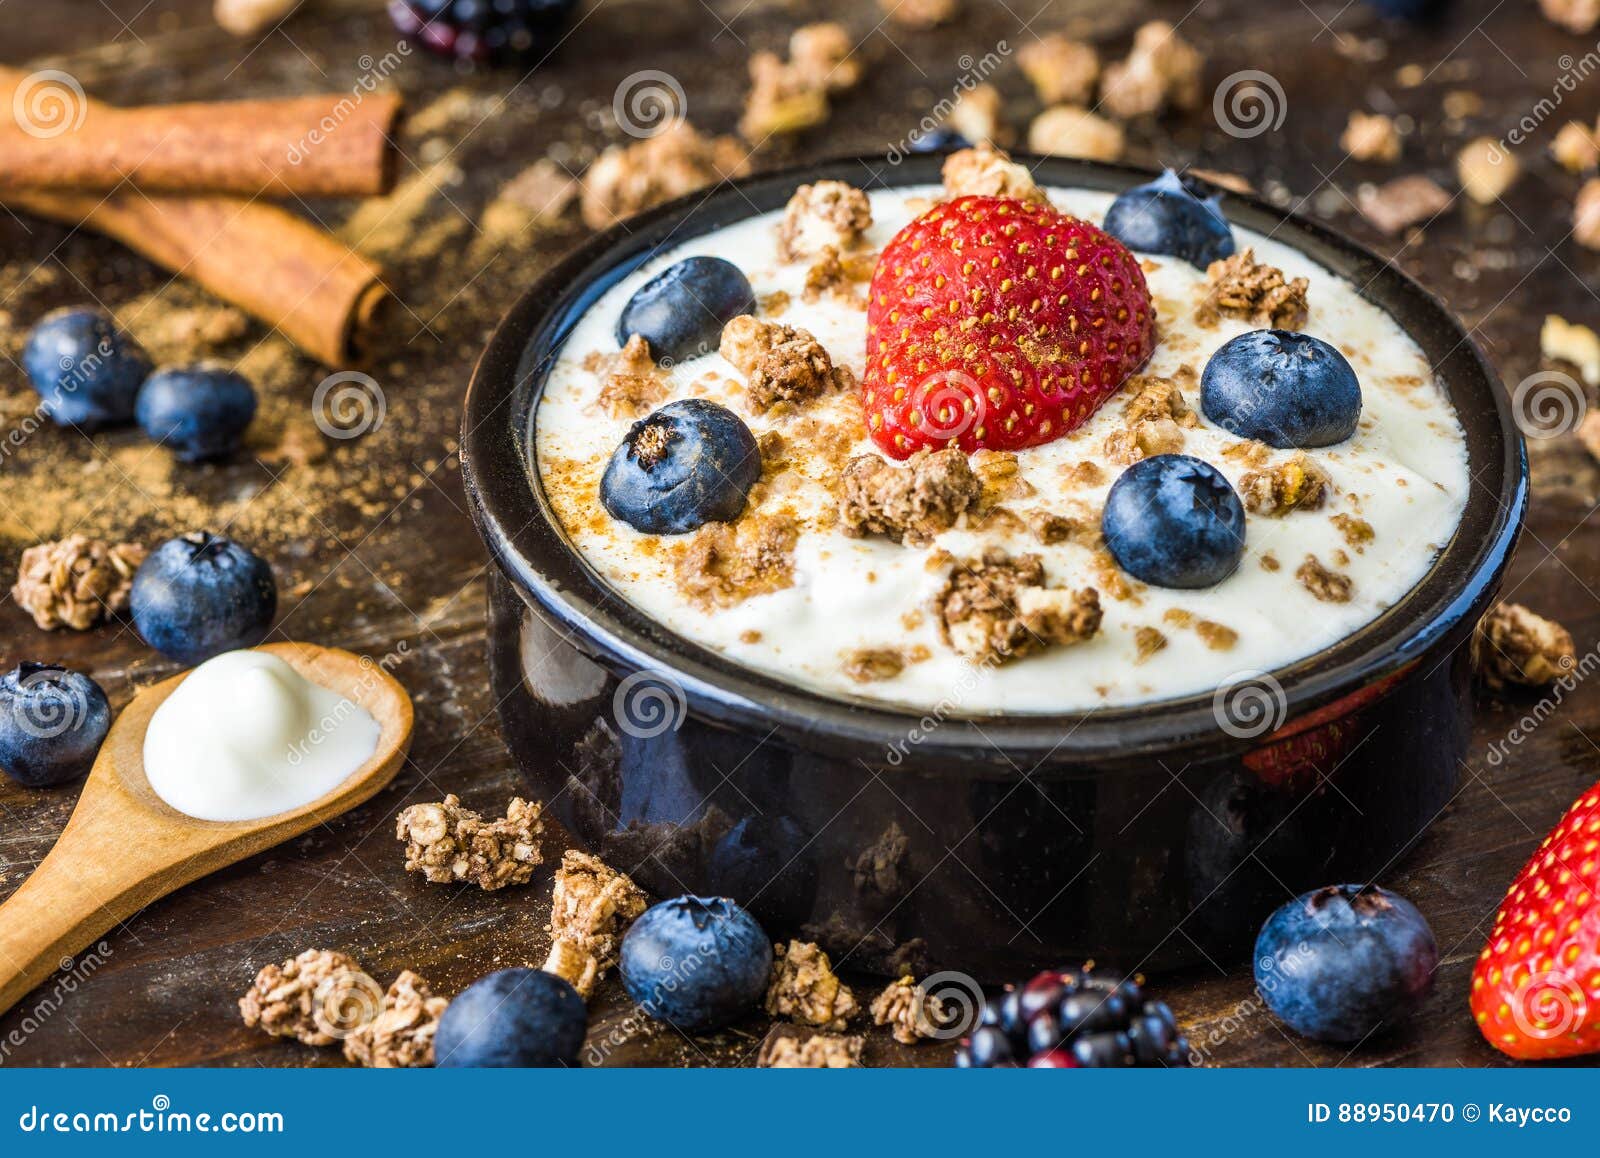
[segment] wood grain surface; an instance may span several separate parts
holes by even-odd
[[[432,885],[404,873],[393,820],[400,807],[455,792],[471,807],[497,809],[522,788],[499,736],[484,665],[484,553],[466,517],[454,455],[462,392],[481,343],[507,301],[585,232],[573,216],[550,228],[495,209],[504,183],[547,153],[575,169],[617,133],[610,112],[619,82],[648,68],[679,78],[695,124],[725,133],[737,123],[748,53],[781,45],[794,25],[827,15],[846,22],[872,66],[824,126],[756,156],[758,166],[884,147],[903,138],[961,76],[964,56],[1014,52],[1037,34],[1065,28],[1121,55],[1141,20],[1166,17],[1205,52],[1207,108],[1130,125],[1128,160],[1196,165],[1243,174],[1274,199],[1355,235],[1445,296],[1513,385],[1540,368],[1537,333],[1546,312],[1600,323],[1600,258],[1571,241],[1570,210],[1579,182],[1544,153],[1561,121],[1600,109],[1600,80],[1561,90],[1560,78],[1594,43],[1541,21],[1528,4],[1458,3],[1440,28],[1405,29],[1341,0],[1265,7],[1251,0],[1110,5],[970,0],[960,22],[932,32],[889,27],[865,0],[592,0],[558,53],[531,72],[465,74],[416,52],[384,78],[408,97],[399,190],[384,203],[296,203],[383,264],[402,308],[375,362],[359,368],[382,388],[383,422],[358,438],[327,438],[311,425],[312,394],[326,374],[258,325],[209,328],[213,301],[99,237],[0,212],[0,397],[6,429],[24,423],[33,405],[17,361],[28,324],[52,307],[98,298],[166,360],[186,356],[202,331],[213,355],[238,361],[262,383],[263,409],[246,452],[227,466],[180,469],[130,431],[87,438],[51,428],[32,431],[0,461],[0,581],[9,584],[22,546],[72,530],[153,541],[200,523],[231,531],[272,558],[283,593],[279,638],[305,639],[378,657],[404,648],[395,672],[416,701],[415,744],[395,782],[357,810],[147,906],[0,1020],[0,1064],[331,1066],[340,1055],[271,1040],[242,1026],[234,1004],[259,967],[315,946],[352,952],[382,984],[411,967],[448,996],[491,968],[543,960],[550,881],[496,894]],[[1350,1051],[1309,1044],[1285,1032],[1255,996],[1247,968],[1220,965],[1153,979],[1210,1065],[1499,1065],[1465,1006],[1469,971],[1507,883],[1551,824],[1600,773],[1600,689],[1581,686],[1508,740],[1537,697],[1484,699],[1459,793],[1414,853],[1382,881],[1415,901],[1435,927],[1443,958],[1434,995],[1415,1021]],[[233,40],[210,24],[209,0],[66,0],[4,14],[0,62],[69,71],[93,94],[120,104],[259,97],[352,89],[396,44],[377,1],[327,0],[255,42]],[[1507,588],[1517,599],[1566,622],[1583,652],[1597,646],[1600,531],[1591,526],[1600,476],[1574,438],[1533,441],[1534,510]],[[1354,212],[1361,184],[1421,171],[1454,192],[1453,154],[1472,135],[1500,136],[1537,114],[1520,155],[1526,172],[1501,204],[1483,208],[1460,198],[1422,235],[1379,235]],[[85,634],[43,633],[10,601],[0,606],[0,660],[53,659],[91,671],[119,706],[173,670],[119,623]],[[613,980],[592,1005],[591,1059],[605,1064],[748,1065],[769,1025],[760,1018],[704,1041],[638,1019]],[[64,828],[77,790],[30,791],[0,783],[0,897],[26,879]],[[1242,69],[1270,72],[1284,89],[1284,126],[1249,138],[1220,131],[1208,105],[1212,91]],[[1395,113],[1408,127],[1403,160],[1391,168],[1347,160],[1337,140],[1352,107]],[[901,1047],[874,1029],[865,1056],[870,1064],[948,1065],[948,1046]],[[995,76],[1019,131],[1039,106],[1009,61]],[[559,862],[563,834],[548,832],[544,858]],[[1534,114],[1555,91],[1562,108]]]

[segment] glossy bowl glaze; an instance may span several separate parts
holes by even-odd
[[[592,238],[522,295],[496,331],[475,372],[466,402],[461,456],[474,517],[498,568],[492,588],[491,673],[507,740],[543,800],[584,842],[660,896],[692,891],[732,896],[752,908],[773,936],[815,939],[851,966],[886,972],[954,967],[990,980],[1087,957],[1144,970],[1247,952],[1259,920],[1296,891],[1332,882],[1382,878],[1451,798],[1471,727],[1467,639],[1492,599],[1520,528],[1527,498],[1526,454],[1493,370],[1448,308],[1404,274],[1345,238],[1246,197],[1225,198],[1229,219],[1290,244],[1349,281],[1402,324],[1428,355],[1463,424],[1474,483],[1459,527],[1430,572],[1404,600],[1334,648],[1214,695],[1062,716],[965,716],[954,703],[920,714],[880,703],[820,695],[747,669],[653,622],[617,596],[578,555],[553,514],[532,459],[530,428],[546,370],[575,319],[604,291],[663,247],[784,204],[801,182],[832,178],[859,184],[871,172],[888,187],[938,182],[939,156],[886,166],[881,158],[856,158],[755,177],[671,203]],[[1151,178],[1147,172],[1093,163],[1031,159],[1042,184],[1116,191]]]

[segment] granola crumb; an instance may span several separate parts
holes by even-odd
[[[425,980],[409,969],[400,974],[383,997],[382,1006],[376,1017],[351,1032],[344,1040],[343,1051],[347,1060],[371,1068],[408,1068],[433,1066],[434,1062],[434,1038],[441,1017],[449,1003],[447,999],[434,996]]]
[[[1147,421],[1168,419],[1188,429],[1198,425],[1198,417],[1188,404],[1182,390],[1196,387],[1198,379],[1192,367],[1185,364],[1171,378],[1147,373],[1130,376],[1122,391],[1128,395],[1122,411],[1123,420],[1131,426]]]
[[[1584,183],[1577,194],[1573,214],[1573,236],[1578,243],[1589,249],[1600,249],[1600,178],[1591,178]]]
[[[1281,568],[1281,563],[1273,553],[1269,551],[1262,554],[1259,560],[1259,564],[1263,570],[1270,572],[1278,572]]]
[[[1562,167],[1572,173],[1584,173],[1600,166],[1600,146],[1594,129],[1582,122],[1568,121],[1557,133],[1551,144],[1551,155]]]
[[[1545,18],[1575,33],[1583,34],[1592,31],[1600,21],[1600,0],[1539,0],[1539,7]]]
[[[872,453],[852,458],[846,465],[841,477],[840,519],[847,534],[854,536],[881,535],[912,545],[925,545],[936,535],[953,527],[959,518],[976,504],[983,489],[966,456],[954,447],[933,452],[922,450],[898,466]]]
[[[1385,234],[1396,235],[1414,225],[1424,223],[1450,206],[1453,200],[1449,193],[1432,180],[1422,175],[1410,175],[1394,179],[1378,187],[1362,187],[1357,193],[1357,206],[1362,215],[1375,227]]]
[[[1313,555],[1307,555],[1305,560],[1295,573],[1298,580],[1315,598],[1322,602],[1343,603],[1349,602],[1352,596],[1353,582],[1348,576],[1329,570]]]
[[[947,125],[958,134],[971,142],[989,141],[999,143],[1010,136],[1001,119],[1003,99],[998,89],[989,83],[977,85],[958,96],[947,118]]]
[[[479,813],[461,807],[459,799],[451,793],[441,802],[409,806],[397,817],[397,838],[406,842],[405,870],[422,873],[432,883],[470,882],[487,891],[528,883],[542,858],[537,841],[543,830],[542,806],[514,796],[503,818],[486,822]]]
[[[757,1066],[763,1068],[810,1068],[829,1069],[858,1067],[864,1044],[863,1037],[826,1034],[814,1034],[802,1039],[784,1026],[776,1026],[769,1034],[758,1053]]]
[[[1515,156],[1504,149],[1493,138],[1479,137],[1467,143],[1458,153],[1456,159],[1457,176],[1466,195],[1478,204],[1487,205],[1495,203],[1514,184],[1520,173],[1520,166]]]
[[[1047,204],[1047,196],[1035,183],[1031,172],[1026,166],[1012,161],[1008,155],[988,141],[982,141],[970,148],[952,153],[944,162],[941,172],[946,197],[952,199],[969,195],[1006,197]]]
[[[1045,587],[1043,563],[1036,554],[1014,556],[993,548],[982,557],[957,564],[936,601],[942,638],[958,653],[974,662],[990,663],[1020,658],[1052,644],[1067,645],[1091,638],[1099,629],[1102,615],[1097,591],[1092,587],[1076,591]]]
[[[1134,632],[1136,651],[1136,663],[1141,663],[1166,647],[1169,641],[1166,635],[1157,628],[1150,626],[1140,626]]]
[[[760,298],[758,302],[758,309],[762,315],[775,318],[783,315],[792,303],[792,297],[787,291],[777,290]]]
[[[267,965],[259,971],[250,989],[237,1002],[246,1027],[258,1027],[274,1037],[291,1037],[313,1047],[332,1044],[378,1015],[383,991],[353,958],[341,952],[311,949],[277,965]]]
[[[875,997],[871,1004],[870,1011],[875,1025],[891,1027],[894,1040],[904,1045],[913,1045],[923,1039],[937,1036],[946,1021],[946,1012],[943,1003],[936,997],[928,993],[909,976],[904,976],[890,984]]]
[[[849,250],[858,244],[862,235],[872,224],[870,204],[864,192],[842,181],[826,180],[800,186],[788,202],[778,228],[779,249],[782,260],[791,262],[822,254],[829,246],[836,251]]]
[[[848,390],[855,386],[855,375],[846,367],[836,367],[825,349],[810,332],[781,323],[763,321],[747,314],[730,319],[721,334],[720,353],[728,362],[747,375],[746,390],[747,405],[752,413],[763,413],[780,401],[805,402],[832,390]]]
[[[834,1031],[842,1031],[859,1009],[854,993],[834,973],[827,953],[813,943],[791,940],[786,944],[775,945],[775,962],[765,1001],[765,1010],[770,1016],[786,1018],[797,1023]]]
[[[1236,631],[1222,624],[1207,620],[1199,620],[1194,625],[1195,632],[1210,650],[1221,651],[1231,650],[1237,642],[1238,636]]]
[[[1186,628],[1192,625],[1195,620],[1194,614],[1186,609],[1178,608],[1170,608],[1163,614],[1163,621],[1181,628]]]
[[[1300,329],[1308,316],[1308,281],[1304,278],[1286,279],[1279,268],[1257,262],[1252,248],[1247,247],[1232,256],[1213,262],[1208,266],[1205,296],[1196,311],[1196,321],[1203,326],[1214,326],[1222,315],[1244,318],[1260,328]]]
[[[1069,489],[1076,489],[1097,486],[1104,482],[1105,472],[1096,462],[1086,460],[1073,464],[1063,464],[1059,469],[1062,479],[1062,485]]]
[[[736,524],[713,523],[701,528],[679,547],[674,566],[676,584],[689,600],[705,610],[734,606],[755,595],[786,589],[793,585],[794,548],[798,540],[798,525],[787,515],[756,515],[743,518]]]
[[[862,647],[845,652],[843,666],[846,676],[858,683],[878,682],[895,678],[902,673],[906,665],[906,656],[901,649],[887,647]]]
[[[1510,684],[1534,687],[1547,685],[1572,669],[1576,661],[1574,641],[1569,632],[1557,622],[1538,615],[1522,605],[1504,600],[1492,607],[1477,626],[1472,639],[1471,654],[1474,670],[1489,688],[1498,690]]]
[[[1105,161],[1120,160],[1126,146],[1123,128],[1079,105],[1058,105],[1046,109],[1035,117],[1029,126],[1028,145],[1032,151],[1047,155]]]
[[[829,94],[852,87],[860,78],[861,64],[852,58],[853,42],[843,26],[832,22],[810,24],[795,30],[790,39],[788,60],[771,51],[752,54],[748,65],[751,87],[738,128],[747,141],[758,144],[772,136],[792,134],[825,122],[829,115]]]
[[[1347,513],[1340,513],[1329,517],[1332,524],[1339,530],[1347,545],[1359,551],[1375,538],[1375,531],[1371,524],[1365,520]]]
[[[621,350],[609,355],[593,352],[585,360],[585,368],[595,374],[599,381],[597,400],[599,406],[608,415],[615,418],[641,418],[665,399],[668,393],[668,385],[654,360],[647,341],[642,335],[632,334]]]
[[[865,297],[855,291],[855,284],[859,279],[851,264],[841,259],[840,251],[831,246],[825,246],[821,252],[817,261],[808,268],[802,293],[802,300],[809,304],[819,301],[825,294],[855,308],[865,309],[867,304]]]
[[[734,137],[704,137],[685,120],[653,136],[627,146],[611,145],[588,168],[582,182],[581,217],[591,229],[604,229],[622,219],[699,188],[747,173],[750,165],[746,150]]]
[[[1041,102],[1048,106],[1059,104],[1084,105],[1091,103],[1101,68],[1098,52],[1092,45],[1056,33],[1045,36],[1018,51],[1018,62],[1024,74],[1034,87]]]
[[[569,849],[563,853],[561,866],[555,872],[551,916],[547,929],[554,941],[570,943],[594,960],[599,978],[616,965],[623,935],[648,906],[648,898],[629,876],[611,867],[597,857],[579,850]]]
[[[1204,60],[1197,49],[1179,35],[1175,26],[1166,21],[1157,20],[1145,23],[1136,31],[1129,57],[1105,66],[1101,83],[1101,104],[1113,117],[1128,119],[1161,111],[1169,106],[1184,110],[1196,109],[1201,103],[1201,76]]]
[[[1311,510],[1323,507],[1332,488],[1331,478],[1315,461],[1303,452],[1297,452],[1270,469],[1246,473],[1240,480],[1239,491],[1247,512],[1268,516],[1282,516],[1296,510]]]
[[[932,28],[949,21],[955,16],[960,6],[960,0],[878,0],[878,4],[888,20],[907,28],[922,29]]]
[[[1246,439],[1229,445],[1221,452],[1223,457],[1246,466],[1261,467],[1271,460],[1271,450],[1264,442]]]
[[[1047,546],[1071,541],[1075,541],[1091,546],[1097,545],[1100,537],[1099,520],[1087,507],[1080,503],[1072,503],[1072,513],[1035,508],[1024,513],[1024,522],[1027,528],[1040,543]]]
[[[133,575],[146,555],[145,548],[137,543],[110,544],[78,533],[60,540],[38,544],[22,551],[17,579],[11,591],[12,598],[44,631],[65,628],[83,631],[127,608]]]
[[[1568,322],[1559,315],[1550,314],[1545,317],[1540,332],[1540,351],[1543,358],[1568,362],[1578,368],[1585,382],[1591,386],[1600,385],[1600,335],[1588,326]]]
[[[1148,457],[1179,452],[1184,444],[1183,431],[1177,423],[1167,418],[1156,418],[1140,422],[1132,426],[1113,431],[1106,438],[1102,447],[1102,453],[1114,463],[1129,465]]]
[[[1369,114],[1353,109],[1340,139],[1340,147],[1356,161],[1392,163],[1398,160],[1401,154],[1401,139],[1393,118],[1382,114]]]

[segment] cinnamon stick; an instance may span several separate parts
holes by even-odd
[[[0,190],[41,189],[106,192],[127,181],[149,192],[228,194],[247,196],[371,196],[389,191],[394,181],[397,153],[392,139],[401,110],[401,97],[393,92],[361,91],[274,100],[210,102],[119,108],[88,99],[66,74],[33,73],[0,66]]]
[[[0,190],[0,202],[45,218],[88,228],[116,239],[163,267],[189,278],[279,330],[311,357],[328,365],[347,365],[361,357],[362,339],[388,295],[375,266],[324,231],[276,206],[232,197],[149,197],[136,190],[109,194]]]

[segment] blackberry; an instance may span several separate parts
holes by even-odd
[[[986,1002],[977,1027],[956,1052],[955,1065],[961,1068],[1015,1068],[1187,1067],[1189,1048],[1167,1004],[1147,998],[1137,980],[1093,973],[1087,968],[1042,972],[1019,988],[1008,986],[1003,994]]]
[[[499,65],[526,60],[553,49],[559,31],[576,5],[576,0],[389,0],[388,9],[393,22],[400,32],[438,55],[488,65]]]

